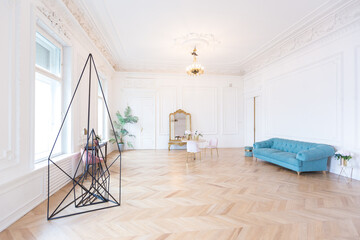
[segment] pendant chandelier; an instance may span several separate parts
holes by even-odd
[[[186,71],[188,75],[193,76],[198,76],[204,73],[204,67],[199,63],[197,63],[197,59],[195,58],[199,55],[195,52],[197,51],[196,46],[191,54],[193,57],[193,63],[186,68]]]

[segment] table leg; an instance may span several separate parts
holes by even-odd
[[[105,145],[105,161],[107,161],[107,142]]]
[[[338,176],[338,180],[339,179],[343,171],[343,167],[341,167],[341,170]]]

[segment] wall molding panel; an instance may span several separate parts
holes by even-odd
[[[3,117],[5,121],[0,127],[3,138],[0,139],[0,172],[19,163],[16,144],[18,124],[17,118],[18,114],[17,97],[17,87],[18,82],[16,76],[15,68],[16,58],[15,49],[14,45],[16,37],[15,27],[17,22],[17,17],[16,4],[12,1],[6,1],[3,3],[7,6],[0,11],[3,19],[10,24],[3,26],[6,33],[0,41],[0,49],[4,58],[0,65],[0,71],[2,72],[4,81],[0,93],[0,101],[2,102],[1,111],[7,117]]]
[[[240,77],[229,76],[205,75],[198,78],[190,78],[184,74],[174,74],[126,72],[127,73],[115,74],[113,80],[113,91],[121,94],[112,94],[113,110],[124,108],[121,104],[127,102],[127,97],[125,93],[132,89],[156,92],[155,114],[156,136],[156,149],[168,149],[168,137],[169,125],[168,115],[180,108],[192,114],[192,130],[198,130],[202,132],[205,139],[218,138],[220,147],[239,147],[243,146],[243,139],[242,135],[243,129],[242,112],[238,108],[242,106],[243,94],[243,82]],[[229,121],[225,122],[224,117],[228,117]],[[229,83],[233,86],[229,88]],[[231,89],[227,92],[227,88]]]
[[[158,100],[159,108],[158,106],[159,118],[159,135],[164,135],[168,136],[169,132],[169,113],[173,112],[177,110],[176,105],[177,107],[176,101],[177,103],[177,91],[176,87],[161,87],[158,91]]]
[[[238,103],[238,99],[237,88],[228,87],[224,87],[223,89],[222,87],[222,133],[228,135],[234,135],[238,134],[238,108],[239,110]]]
[[[342,66],[343,62],[341,53],[336,55],[317,61],[312,64],[300,67],[292,70],[266,81],[264,94],[269,101],[266,101],[265,114],[266,123],[265,128],[265,133],[267,137],[276,136],[286,138],[299,138],[306,139],[309,141],[325,141],[337,145],[341,144],[342,138],[340,134],[342,133],[342,97],[343,99],[342,91],[343,87]],[[314,99],[313,104],[315,103],[317,97],[322,98],[327,97],[329,102],[333,99],[335,99],[334,105],[332,107],[328,107],[328,113],[334,112],[333,113],[332,117],[322,119],[329,122],[336,118],[336,120],[327,132],[324,128],[324,134],[329,132],[335,130],[334,135],[326,137],[314,137],[309,135],[298,135],[290,134],[289,129],[286,130],[287,134],[276,131],[271,124],[276,124],[280,119],[275,121],[273,111],[277,109],[281,103],[285,103],[287,101],[291,101],[292,97],[296,95],[298,97],[296,102],[298,104],[296,109],[292,114],[285,109],[281,109],[281,111],[285,110],[285,114],[294,115],[299,111],[306,111],[307,107],[302,110],[301,109],[299,104],[303,104],[302,101],[308,99],[312,89],[314,89],[313,95]],[[331,72],[328,77],[323,79],[324,86],[330,82],[329,79],[334,76],[332,92],[327,91],[323,96],[317,95],[321,86],[316,87],[311,85],[318,82],[320,77],[326,72]],[[282,85],[288,82],[295,81],[301,76],[313,76],[318,74],[317,82],[306,82],[307,78],[300,78],[301,84],[291,83],[297,85],[289,92],[288,92],[290,88],[282,88]],[[286,89],[286,95],[284,95],[282,100],[276,104],[272,101],[275,95],[281,95],[281,92],[273,93],[277,89]],[[306,123],[306,119],[312,119],[306,125],[312,125],[314,115],[309,114],[303,119]],[[304,90],[298,96],[296,94],[299,89]],[[324,111],[325,109],[319,106],[319,111]],[[303,114],[299,112],[299,120]],[[309,103],[303,106],[311,106],[311,103]],[[309,90],[305,93],[305,88]],[[312,111],[316,112],[316,107]],[[315,130],[310,133],[314,134]],[[285,122],[280,125],[285,125]],[[301,134],[305,133],[301,131]],[[274,105],[275,109],[272,108]]]
[[[204,134],[210,135],[218,133],[217,122],[218,111],[217,110],[217,89],[208,87],[183,87],[182,92],[183,111],[184,110],[192,114],[192,130],[200,130]],[[204,125],[208,123],[210,125]]]

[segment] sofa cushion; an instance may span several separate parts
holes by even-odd
[[[316,146],[318,145],[314,143],[312,143],[304,142],[278,138],[275,138],[271,139],[273,142],[271,148],[286,152],[294,153],[296,154],[301,151],[306,150],[307,150]]]
[[[302,162],[297,159],[296,158],[296,154],[282,151],[276,149],[268,148],[261,148],[257,149],[254,149],[254,154],[259,155],[266,157],[273,158],[283,162],[286,162],[293,165],[300,166],[301,166]]]
[[[253,149],[253,152],[260,155],[264,156],[271,157],[272,154],[277,152],[281,152],[280,150],[269,148],[259,148],[257,149]]]
[[[288,163],[292,165],[301,166],[302,164],[302,162],[300,160],[296,159],[296,155],[295,153],[283,152],[276,152],[271,156],[274,158],[280,161]]]

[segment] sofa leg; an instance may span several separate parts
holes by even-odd
[[[298,170],[297,175],[300,176],[300,172]]]
[[[327,173],[327,171],[322,171],[322,172],[325,176]]]

